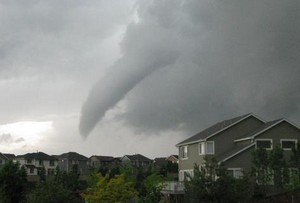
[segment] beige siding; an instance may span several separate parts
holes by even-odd
[[[195,144],[189,145],[188,146],[188,158],[186,159],[179,158],[179,170],[186,170],[193,169],[195,164],[197,164],[199,165],[203,163],[203,156],[200,156],[199,154],[198,147],[198,143]]]

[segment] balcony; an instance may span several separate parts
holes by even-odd
[[[166,194],[184,194],[184,182],[174,181],[166,181],[168,182],[164,182],[164,186],[161,192],[161,193]]]

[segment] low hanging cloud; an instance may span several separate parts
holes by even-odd
[[[122,58],[113,65],[105,78],[100,80],[91,90],[82,108],[82,113],[79,127],[81,134],[87,136],[99,121],[104,117],[106,112],[114,107],[121,101],[125,101],[127,111],[118,113],[115,118],[123,120],[126,125],[142,131],[159,132],[163,130],[180,128],[192,132],[219,120],[246,113],[253,112],[267,119],[273,119],[283,116],[300,121],[299,113],[300,107],[299,77],[300,73],[300,20],[299,16],[300,2],[296,0],[283,1],[279,0],[249,1],[193,0],[189,1],[179,0],[167,0],[161,1],[139,1],[137,9],[138,21],[129,25],[120,46],[123,54]]]
[[[2,133],[4,134],[0,135],[0,144],[11,145],[9,144],[17,143],[21,143],[25,141],[26,140],[22,137],[15,139],[13,137],[10,133]]]

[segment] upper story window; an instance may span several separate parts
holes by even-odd
[[[187,159],[188,157],[188,146],[183,146],[179,148],[180,152],[179,150],[180,156],[182,159]]]
[[[256,149],[263,149],[270,150],[274,147],[272,147],[273,143],[272,144],[272,139],[257,139],[256,142]]]
[[[43,160],[39,160],[38,164],[39,162],[39,166],[42,166],[43,164]]]
[[[199,145],[199,154],[202,155],[210,154],[214,154],[214,141],[208,141],[204,142],[200,142]]]
[[[27,163],[30,164],[32,163],[32,159],[27,159]]]
[[[297,144],[297,140],[295,139],[281,139],[280,141],[282,149],[285,150],[293,150],[291,149],[296,148]]]
[[[50,160],[49,163],[50,166],[54,166],[55,165],[54,160]]]

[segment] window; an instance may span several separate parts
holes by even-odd
[[[281,146],[283,150],[293,150],[291,149],[296,148],[297,142],[297,140],[293,139],[281,139],[280,142],[281,142]]]
[[[194,171],[192,170],[180,170],[179,173],[179,181],[183,181],[187,180],[188,182],[192,177],[193,179],[194,173]]]
[[[50,164],[49,162],[50,166],[54,166],[54,160],[50,160]]]
[[[27,161],[28,164],[31,164],[32,162],[31,158],[30,160],[29,158]]]
[[[33,174],[34,172],[34,168],[32,167],[30,167],[30,172],[28,173]]]
[[[50,176],[51,175],[55,175],[55,170],[53,169],[48,169],[48,175]]]
[[[258,139],[260,140],[256,140],[256,149],[264,149],[271,150],[272,148],[272,139]]]
[[[227,169],[228,175],[229,175],[233,177],[238,179],[243,177],[243,170],[240,168],[229,168]]]
[[[200,142],[199,145],[199,154],[201,155],[210,154],[214,154],[214,141],[208,141],[204,142]]]
[[[39,166],[42,166],[43,164],[43,160],[39,160]]]
[[[180,154],[182,159],[187,159],[188,157],[188,146],[183,146],[181,147],[180,148]]]

